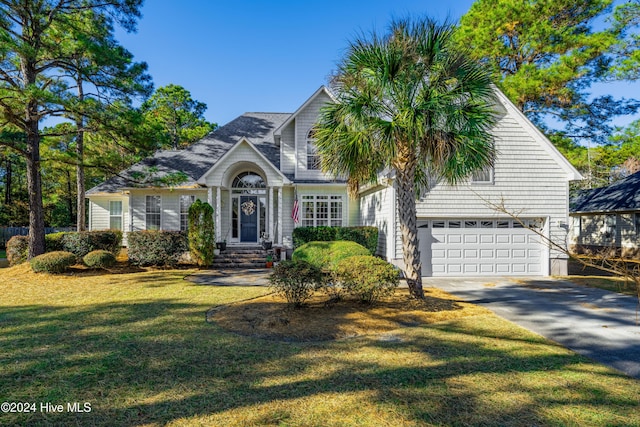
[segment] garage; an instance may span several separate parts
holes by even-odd
[[[540,243],[541,238],[528,227],[543,230],[544,222],[540,219],[523,219],[524,225],[514,219],[430,219],[418,221],[418,227],[423,275],[428,276],[510,276],[544,275],[543,259],[547,259],[544,245]]]

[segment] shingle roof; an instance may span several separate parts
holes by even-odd
[[[591,190],[581,194],[570,209],[571,213],[598,212],[619,212],[640,210],[640,172],[638,172],[608,186]]]
[[[111,193],[120,191],[124,187],[159,187],[157,179],[177,172],[181,172],[187,175],[187,180],[179,184],[180,188],[198,186],[197,181],[233,146],[244,137],[255,146],[276,168],[280,169],[280,152],[273,139],[273,131],[292,115],[288,113],[245,113],[227,124],[219,128],[191,146],[182,150],[164,150],[156,152],[153,156],[134,165],[117,176],[111,178],[88,191],[87,195],[102,193]],[[139,174],[145,175],[144,181],[140,181]],[[153,168],[153,172],[149,174],[149,168]]]

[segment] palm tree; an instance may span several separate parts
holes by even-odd
[[[436,182],[443,179],[453,185],[465,179],[474,171],[492,165],[494,151],[490,130],[494,122],[494,94],[490,73],[454,45],[452,39],[456,27],[447,23],[440,25],[429,19],[416,21],[404,20],[392,22],[388,33],[382,36],[372,33],[370,37],[361,36],[351,43],[330,83],[338,102],[323,107],[315,133],[317,147],[324,171],[348,178],[350,195],[354,196],[361,184],[375,183],[383,172],[395,179],[398,215],[402,239],[406,279],[413,297],[423,298],[416,218],[416,200]]]

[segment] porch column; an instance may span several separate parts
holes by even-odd
[[[282,200],[283,198],[282,193],[283,187],[277,187],[278,212],[277,217],[277,242],[280,246],[282,243],[282,235],[283,217]]]
[[[211,206],[213,207],[214,205],[213,192],[213,188],[212,187],[208,187],[207,190],[207,203]],[[214,227],[216,226],[215,213],[214,211],[214,218],[213,216],[214,223]],[[215,229],[214,232],[215,234]]]
[[[216,242],[220,242],[220,227],[222,227],[221,221],[220,210],[222,209],[221,204],[222,206],[220,187],[216,187],[216,213],[215,211],[216,217],[216,228],[215,232],[216,236]]]
[[[275,241],[274,230],[273,211],[274,198],[273,187],[269,185],[268,190],[268,217],[269,221],[268,229],[269,239],[273,242]]]
[[[220,241],[221,217],[221,189],[218,185],[216,188],[216,195],[215,218],[215,232],[216,242]]]

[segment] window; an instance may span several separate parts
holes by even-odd
[[[320,158],[317,153],[317,149],[315,143],[315,129],[311,128],[308,133],[306,141],[307,151],[307,170],[320,170]]]
[[[195,200],[195,196],[191,195],[180,195],[180,230],[185,232],[188,228],[188,212],[191,205]]]
[[[480,170],[474,171],[471,179],[472,183],[493,183],[493,178],[494,170],[492,166],[488,166]]]
[[[342,226],[343,222],[343,196],[315,195],[306,196],[302,195],[301,220],[301,226]]]
[[[601,227],[601,232],[605,239],[611,240],[615,239],[616,233],[616,215],[607,214],[609,215],[605,215],[602,228]]]
[[[145,214],[146,226],[146,230],[160,230],[161,214],[161,196],[151,196],[147,195],[146,198]]]
[[[245,190],[260,189],[266,188],[266,184],[263,178],[259,175],[253,172],[243,172],[235,177],[232,183],[232,187],[235,189],[241,189]],[[248,190],[247,194],[252,194],[254,193]]]
[[[109,228],[115,230],[122,230],[122,201],[109,201]]]

